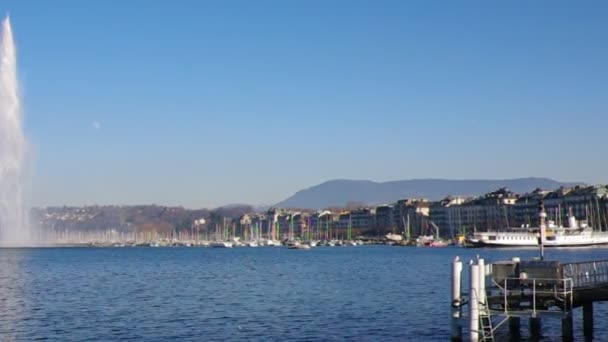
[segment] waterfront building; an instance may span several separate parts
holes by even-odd
[[[514,226],[538,226],[538,219],[539,205],[540,203],[550,191],[544,190],[538,188],[531,192],[521,195],[514,204],[512,213]]]
[[[462,221],[462,213],[460,205],[471,199],[461,196],[448,196],[442,200],[431,203],[429,210],[429,219],[439,227],[443,235],[451,236],[455,236],[461,233]]]
[[[538,206],[542,200],[547,215],[547,219],[553,221],[556,225],[567,226],[568,218],[571,215],[580,220],[587,220],[589,225],[599,230],[608,230],[608,187],[604,185],[588,186],[562,187],[552,191],[543,191],[538,189],[528,194],[522,195],[516,203],[514,210],[514,217],[517,226],[538,226]]]
[[[373,224],[375,212],[375,208],[372,209],[368,208],[363,208],[351,211],[352,223],[352,228],[360,232],[368,232],[373,228]]]
[[[362,208],[349,211],[344,211],[339,214],[339,216],[336,227],[337,227],[339,234],[344,234],[345,237],[349,226],[355,231],[360,232],[364,232],[369,233],[373,228],[373,221],[374,211],[368,208]]]
[[[375,231],[375,236],[380,236],[390,232],[396,234],[394,221],[393,216],[393,205],[383,205],[375,208],[375,213],[373,222],[373,226]]]
[[[310,221],[311,229],[314,231],[320,232],[321,236],[328,239],[328,233],[331,225],[333,221],[333,216],[331,211],[325,210],[321,210],[323,211],[318,211],[314,213],[310,216]]]
[[[420,198],[414,198],[410,199],[405,199],[397,201],[394,205],[393,214],[393,224],[398,231],[407,235],[417,236],[426,234],[430,227],[428,218],[430,211],[431,203],[428,199]]]
[[[469,232],[493,230],[501,231],[506,229],[511,226],[513,208],[517,200],[518,196],[506,188],[501,188],[495,191],[487,193],[482,196],[466,200],[461,203],[454,204],[451,198],[436,203],[431,206],[430,219],[434,224],[438,226],[441,234],[448,236],[453,236],[457,234],[466,234]],[[459,197],[457,201],[462,201]]]
[[[292,215],[290,225],[294,232],[294,236],[298,236],[305,239],[309,238],[311,232],[309,229],[308,222],[309,214],[304,212],[295,212],[290,215]]]
[[[568,187],[550,191],[538,189],[519,196],[506,188],[501,188],[478,197],[451,196],[435,202],[420,198],[404,199],[392,204],[381,205],[374,208],[363,208],[333,213],[327,210],[319,211],[313,213],[289,211],[273,208],[264,215],[249,215],[251,225],[260,224],[265,232],[272,232],[274,228],[280,230],[281,237],[286,238],[292,229],[295,236],[309,237],[311,233],[318,238],[345,238],[349,227],[357,234],[381,236],[389,232],[408,234],[413,238],[419,236],[439,233],[444,237],[452,237],[477,231],[503,231],[511,227],[538,226],[538,207],[541,200],[544,204],[549,220],[553,220],[555,224],[567,226],[567,215],[574,215],[580,220],[587,220],[592,227],[601,230],[608,230],[608,187],[604,185]]]

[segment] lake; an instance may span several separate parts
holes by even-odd
[[[340,340],[369,341],[402,341],[416,339],[423,341],[449,341],[450,262],[457,254],[466,261],[479,254],[489,262],[517,256],[526,258],[538,255],[535,249],[508,249],[502,250],[447,248],[406,248],[383,246],[358,246],[354,247],[321,247],[310,250],[290,250],[282,248],[246,248],[224,249],[194,248],[80,248],[0,249],[0,341],[31,341],[36,339],[58,341],[203,341],[296,341]],[[608,248],[546,250],[546,258],[566,261],[608,258]],[[608,340],[608,327],[600,324],[608,315],[608,303],[595,305],[596,338]],[[542,322],[545,340],[559,340],[559,321],[547,320]],[[581,312],[577,310],[575,316],[575,338],[582,339]],[[526,322],[522,320],[522,334],[527,337]]]

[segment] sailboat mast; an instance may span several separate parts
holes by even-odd
[[[410,241],[411,239],[411,232],[410,217],[408,212],[407,217],[407,228],[406,226],[407,232],[407,240]]]
[[[597,228],[595,228],[595,224],[594,223],[592,227],[597,230],[602,230],[602,217],[600,213],[600,203],[596,195],[595,198],[595,207],[597,211]]]
[[[352,240],[352,235],[353,229],[352,218],[351,216],[349,231],[349,240]]]

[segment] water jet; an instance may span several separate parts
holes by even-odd
[[[25,204],[24,181],[27,148],[27,144],[23,129],[23,120],[17,73],[17,65],[16,50],[11,27],[10,19],[8,15],[2,22],[2,30],[0,46],[0,246],[27,246],[33,244],[29,221],[29,210]]]

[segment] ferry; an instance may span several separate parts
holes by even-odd
[[[568,227],[557,226],[553,221],[544,222],[544,217],[541,215],[541,223],[540,227],[532,227],[512,228],[508,231],[502,232],[481,232],[475,233],[466,240],[466,246],[473,247],[536,247],[541,245],[541,241],[544,247],[580,247],[600,245],[608,245],[608,232],[596,231],[588,225],[586,221],[577,221],[574,216],[569,216],[569,223]]]

